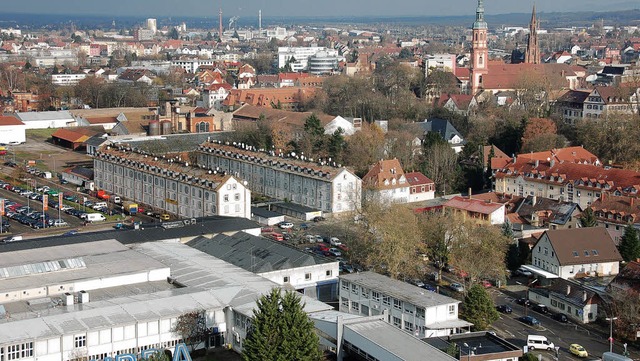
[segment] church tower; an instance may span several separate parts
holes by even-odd
[[[535,4],[533,8],[531,20],[529,27],[529,33],[527,47],[525,57],[525,63],[534,64],[540,64],[540,52],[538,42],[538,30],[539,28],[536,15]]]
[[[488,73],[488,65],[487,28],[487,24],[484,19],[484,13],[483,0],[478,0],[478,6],[476,12],[476,19],[473,25],[472,38],[473,36],[472,43],[471,56],[472,60],[471,69],[471,94],[475,95],[482,86],[483,76]]]

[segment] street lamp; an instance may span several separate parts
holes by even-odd
[[[606,318],[607,321],[610,321],[610,336],[609,340],[610,344],[610,351],[608,352],[613,352],[613,342],[614,342],[612,334],[613,326],[613,321],[618,319],[616,318],[618,317],[613,317],[609,318]]]

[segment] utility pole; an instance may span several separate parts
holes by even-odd
[[[613,325],[613,321],[618,319],[616,318],[618,317],[609,317],[611,318],[606,318],[607,321],[610,321],[610,336],[609,338],[610,348],[609,352],[613,352],[613,346],[614,340],[612,335]]]

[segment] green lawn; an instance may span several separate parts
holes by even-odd
[[[26,130],[26,135],[28,139],[36,141],[46,141],[50,139],[52,134],[58,129],[52,128],[48,128],[46,129],[30,129]]]

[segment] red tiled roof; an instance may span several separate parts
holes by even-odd
[[[430,179],[420,172],[412,172],[408,173],[405,173],[405,177],[410,185],[413,186],[430,184],[434,184],[434,182]]]
[[[483,75],[482,88],[487,89],[517,89],[528,76],[534,79],[541,77],[545,77],[556,87],[568,87],[567,76],[575,76],[575,74],[569,65],[562,63],[534,64],[521,63],[517,64],[507,64],[500,61],[490,61],[488,64],[488,73]]]
[[[362,179],[362,184],[376,189],[388,189],[408,187],[401,164],[396,158],[389,160],[381,160],[374,164],[366,175]]]
[[[17,118],[13,116],[0,116],[0,126],[5,126],[20,125],[24,125],[24,123],[22,122]]]

